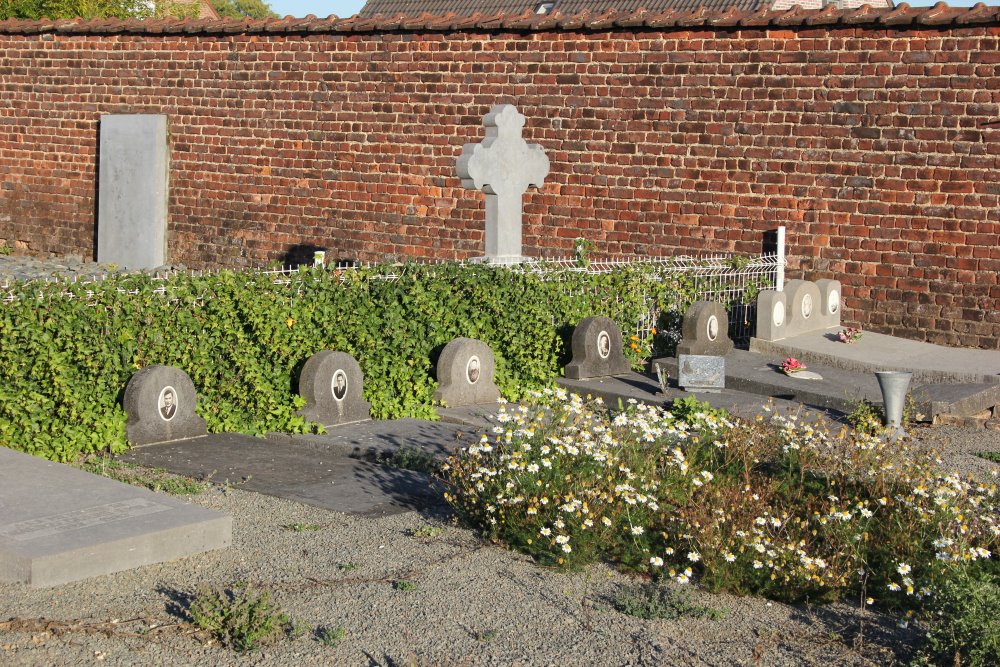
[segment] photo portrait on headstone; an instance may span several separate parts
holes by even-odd
[[[158,404],[159,411],[162,419],[169,421],[175,416],[177,408],[176,391],[172,386],[165,386],[160,393]]]
[[[344,371],[338,369],[334,374],[331,385],[333,396],[338,401],[343,400],[347,392],[347,377]]]
[[[606,359],[609,357],[611,344],[609,334],[605,331],[601,331],[598,335],[597,341],[598,345],[598,353],[601,359]]]
[[[479,380],[480,374],[480,360],[478,356],[471,356],[467,364],[467,377],[471,385],[474,384]]]

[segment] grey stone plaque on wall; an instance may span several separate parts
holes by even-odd
[[[166,263],[166,238],[169,159],[167,137],[167,116],[148,114],[102,115],[100,123],[100,143],[97,245],[97,261],[104,263],[113,263],[128,269],[146,269],[158,267]]]
[[[717,393],[725,387],[725,358],[720,356],[694,355],[680,354],[678,358],[678,386],[687,391]]]

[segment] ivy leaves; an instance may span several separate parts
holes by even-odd
[[[625,267],[609,274],[522,272],[494,266],[445,264],[334,271],[310,268],[288,276],[224,271],[206,276],[176,275],[158,282],[145,275],[116,275],[98,283],[27,283],[14,286],[11,300],[0,304],[0,444],[64,461],[100,451],[125,449],[125,415],[120,403],[125,384],[138,369],[153,364],[176,366],[189,373],[199,393],[199,411],[211,430],[262,434],[270,431],[301,432],[314,428],[299,416],[298,375],[306,358],[324,349],[341,350],[356,357],[365,375],[365,394],[375,418],[434,417],[435,363],[443,346],[459,335],[484,340],[496,354],[496,381],[504,396],[513,401],[552,382],[568,359],[572,328],[586,316],[600,314],[614,318],[628,336],[650,312],[682,313],[695,298],[694,284],[678,276],[654,276],[644,267]],[[625,350],[637,363],[650,341]]]

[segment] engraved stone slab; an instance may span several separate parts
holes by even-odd
[[[682,339],[677,348],[677,355],[725,356],[735,347],[728,335],[729,324],[727,311],[720,302],[698,301],[693,304],[685,314],[682,324]]]
[[[168,561],[206,551],[227,547],[231,542],[232,521],[228,516],[157,493],[124,484],[61,464],[0,447],[0,582],[29,584],[38,587],[55,585],[150,564]]]
[[[719,356],[678,354],[678,386],[687,391],[696,392],[718,393],[725,385],[725,357]]]
[[[540,187],[549,172],[549,161],[541,146],[527,143],[520,135],[526,119],[511,104],[496,105],[483,119],[487,137],[479,144],[465,144],[456,166],[463,187],[483,190],[486,194],[486,261],[498,263],[521,261],[523,195],[530,186]]]
[[[602,316],[594,316],[583,319],[576,327],[571,340],[572,360],[565,368],[565,377],[572,379],[583,379],[624,374],[630,372],[631,367],[623,352],[623,341],[621,331],[616,322],[610,318]]]
[[[450,341],[442,351],[437,364],[437,378],[439,385],[433,399],[451,407],[475,405],[496,404],[501,394],[495,383],[495,359],[492,351],[486,343],[475,339],[461,337]]]
[[[195,413],[197,395],[193,384],[188,375],[179,369],[166,366],[149,366],[135,373],[126,386],[123,403],[127,416],[126,431],[129,442],[135,445],[141,445],[206,435],[206,425],[204,420]]]
[[[304,417],[327,426],[350,423],[370,419],[370,403],[363,399],[363,374],[357,361],[350,355],[343,352],[324,350],[310,357],[305,364],[300,375],[299,384],[299,393],[306,401],[306,405],[299,413]]]
[[[150,114],[102,115],[100,122],[100,149],[97,248],[97,261],[105,263],[113,263],[129,269],[150,269],[166,264],[169,151],[167,137],[167,116]]]

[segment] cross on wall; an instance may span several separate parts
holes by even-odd
[[[511,105],[504,104],[493,107],[483,120],[487,137],[479,144],[465,144],[457,162],[457,171],[464,187],[481,190],[486,194],[486,260],[492,263],[506,263],[522,261],[521,249],[523,197],[529,186],[540,187],[549,172],[549,160],[541,146],[527,143],[520,135],[526,118]]]

